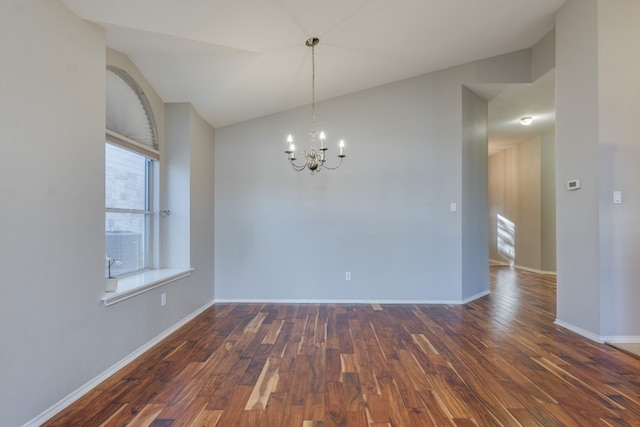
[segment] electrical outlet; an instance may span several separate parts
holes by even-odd
[[[345,280],[347,280],[347,281],[351,280],[351,272],[346,272],[345,275]]]
[[[166,293],[162,293],[161,296],[161,305],[163,308],[166,304]]]

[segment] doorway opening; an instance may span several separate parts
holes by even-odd
[[[480,89],[488,103],[488,159],[489,253],[490,263],[507,265],[541,273],[556,273],[556,231],[555,120],[555,70],[551,70],[531,84],[483,85]],[[521,123],[522,118],[531,118],[530,123]]]

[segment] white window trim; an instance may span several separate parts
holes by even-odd
[[[109,306],[149,291],[189,276],[191,275],[195,268],[172,269],[163,269],[149,270],[121,278],[118,278],[117,285],[117,290],[112,292],[106,292],[102,298],[103,306]]]
[[[105,128],[106,141],[120,147],[142,155],[156,161],[160,161],[160,155],[159,150],[138,142],[116,132]]]

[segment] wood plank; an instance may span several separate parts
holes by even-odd
[[[309,386],[309,392],[318,394],[326,392],[326,386],[327,382],[326,377],[326,342],[317,343],[310,355]]]
[[[197,417],[194,421],[192,425],[194,427],[211,427],[216,426],[219,419],[223,412],[224,411],[218,410],[207,410],[205,409],[199,413]]]
[[[244,385],[237,385],[230,394],[227,400],[228,404],[226,405],[222,414],[217,424],[221,426],[227,426],[240,425],[239,423],[246,403],[252,391],[252,387]]]
[[[257,382],[254,387],[245,407],[245,410],[265,410],[269,396],[275,389],[278,379],[278,371],[280,359],[271,358],[267,360]]]
[[[344,405],[347,412],[361,413],[364,414],[364,401],[362,392],[357,373],[344,373],[342,382],[343,388]]]
[[[327,386],[326,400],[325,409],[326,407],[325,417],[327,426],[343,426],[346,422],[346,413],[344,391],[341,383],[335,382],[330,382]]]
[[[293,374],[291,386],[288,394],[287,395],[287,405],[304,405],[307,394],[309,390],[310,372],[310,358],[306,355],[297,355],[295,362],[295,366]]]
[[[284,404],[286,393],[282,392],[275,392],[271,394],[266,407],[263,412],[260,425],[264,427],[277,426],[283,426],[282,421],[285,404]]]
[[[274,320],[270,325],[269,329],[262,341],[262,344],[275,344],[284,323],[282,320]]]
[[[309,393],[306,398],[303,413],[304,422],[311,423],[323,423],[325,418],[325,411],[326,393],[326,389],[325,392],[319,393]]]
[[[157,417],[162,411],[165,405],[157,404],[149,404],[144,407],[131,421],[129,424],[134,426],[137,425],[150,425]]]
[[[157,419],[161,419],[172,420],[171,427],[187,427],[192,425],[206,407],[208,402],[207,397],[195,397],[194,399],[174,404],[165,405],[163,409],[158,416]]]

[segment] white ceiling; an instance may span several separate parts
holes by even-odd
[[[530,84],[492,85],[470,85],[470,89],[489,102],[488,107],[489,156],[518,143],[524,142],[544,132],[551,132],[555,130],[555,69]],[[523,126],[520,122],[521,117],[532,117],[533,121],[530,126]]]
[[[198,0],[59,0],[76,14],[105,28],[108,46],[129,56],[165,102],[190,102],[203,118],[213,126],[218,127],[308,104],[310,100],[310,49],[303,44],[310,36],[320,37],[320,43],[316,48],[316,98],[321,100],[484,58],[532,46],[554,27],[554,12],[565,0]]]

